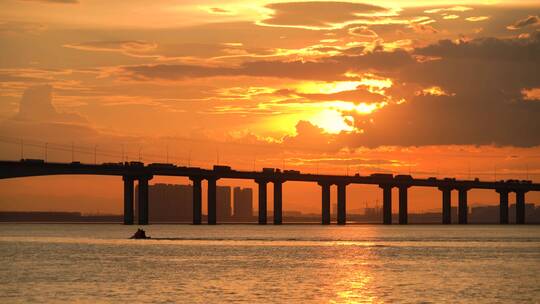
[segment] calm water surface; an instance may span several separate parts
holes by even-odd
[[[217,303],[221,302],[268,303],[505,303],[540,303],[540,226],[363,226],[330,227],[301,225],[266,226],[246,225],[193,226],[187,225],[152,225],[144,229],[157,240],[127,240],[137,227],[99,224],[0,224],[0,303],[68,302],[89,303],[115,302],[160,303]]]

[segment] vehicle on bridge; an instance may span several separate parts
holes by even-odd
[[[394,178],[397,180],[411,180],[414,178],[410,175],[396,175]]]
[[[284,173],[287,174],[300,174],[300,171],[296,170],[284,170]]]
[[[226,172],[231,171],[231,167],[229,166],[218,165],[214,165],[213,168],[214,171],[219,172]]]
[[[142,162],[136,161],[132,161],[130,162],[126,162],[123,164],[127,166],[144,167],[144,163]]]
[[[175,168],[176,166],[176,165],[169,163],[152,163],[148,165],[148,167],[155,168]]]
[[[27,163],[31,163],[42,164],[46,162],[42,159],[22,159],[19,161]]]
[[[122,166],[125,165],[121,162],[117,163],[109,162],[105,162],[107,163],[102,163],[101,166]]]
[[[376,178],[387,179],[391,179],[393,178],[393,174],[379,173],[373,173],[375,174],[371,174],[370,177]]]
[[[262,171],[264,173],[273,173],[275,172],[275,168],[263,168]]]

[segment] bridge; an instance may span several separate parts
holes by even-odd
[[[413,187],[430,187],[440,189],[442,196],[442,224],[451,224],[451,191],[458,190],[458,224],[467,224],[468,207],[467,202],[467,192],[472,189],[492,189],[500,195],[500,224],[509,224],[508,215],[509,193],[516,193],[516,224],[525,224],[525,194],[530,191],[540,191],[540,184],[524,180],[481,181],[477,179],[471,180],[457,180],[453,178],[414,178],[409,175],[375,174],[364,176],[357,174],[353,176],[302,173],[295,170],[283,170],[265,167],[260,171],[239,171],[226,166],[215,166],[211,169],[181,166],[165,163],[154,163],[145,165],[141,162],[129,162],[94,164],[84,164],[79,162],[65,163],[53,163],[35,159],[22,159],[18,161],[0,161],[0,179],[23,177],[55,175],[105,175],[122,177],[124,185],[124,224],[134,224],[134,182],[138,181],[138,225],[148,225],[148,182],[155,176],[172,176],[187,177],[193,182],[193,224],[202,224],[202,181],[206,180],[208,185],[207,194],[207,224],[216,224],[216,183],[218,179],[241,179],[254,180],[258,185],[258,224],[267,224],[267,185],[272,182],[274,199],[273,214],[273,224],[282,224],[282,184],[288,181],[310,182],[318,184],[321,188],[321,224],[330,225],[330,192],[332,184],[337,186],[337,225],[346,225],[346,187],[351,184],[366,184],[377,185],[382,189],[383,203],[382,224],[392,224],[392,197],[391,192],[394,187],[399,189],[399,224],[408,224],[408,188]]]

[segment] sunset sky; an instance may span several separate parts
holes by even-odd
[[[540,3],[536,1],[387,1],[358,2],[210,1],[133,0],[129,1],[78,0],[3,0],[0,4],[0,159],[44,158],[47,143],[47,161],[118,162],[125,158],[147,162],[170,162],[207,168],[218,162],[244,170],[276,167],[314,173],[345,174],[382,172],[443,177],[494,179],[530,179],[540,182]],[[121,213],[122,182],[118,177],[58,177],[0,180],[0,210],[77,210],[85,212]],[[320,213],[320,189],[315,185],[292,183],[284,185],[284,209]],[[348,209],[358,209],[382,199],[377,187],[351,186],[348,191]],[[414,211],[440,209],[440,193],[436,190],[411,189],[410,209]],[[471,191],[469,203],[496,204],[498,195],[489,191]],[[540,194],[529,193],[526,201],[540,204]],[[188,182],[183,179],[155,178],[152,182]],[[237,185],[236,181],[218,181],[223,185]]]

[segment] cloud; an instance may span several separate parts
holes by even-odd
[[[154,52],[157,48],[157,44],[145,41],[129,40],[121,40],[119,41],[97,41],[77,43],[64,44],[63,47],[82,51],[103,52],[117,52],[131,57],[150,58],[158,58],[160,56]]]
[[[453,14],[449,15],[445,15],[443,18],[443,19],[448,20],[458,19],[460,16]]]
[[[19,105],[19,111],[13,118],[14,120],[33,121],[51,122],[58,123],[86,123],[85,119],[77,114],[58,112],[52,104],[52,87],[49,85],[39,85],[37,86],[29,87],[24,92]]]
[[[487,16],[475,16],[471,17],[465,18],[466,21],[475,22],[484,21],[489,19],[491,17]]]
[[[406,83],[406,87],[391,88],[388,93],[397,95],[419,85],[420,93],[405,96],[407,101],[402,103],[390,103],[369,115],[362,115],[352,112],[342,114],[354,117],[354,131],[331,134],[309,122],[302,122],[297,125],[296,134],[285,137],[283,141],[284,146],[301,146],[338,151],[342,149],[355,149],[361,147],[455,145],[483,145],[531,147],[540,145],[540,104],[537,100],[540,81],[537,72],[540,62],[540,34],[530,39],[499,39],[493,38],[454,42],[445,40],[424,48],[415,49],[415,53],[438,57],[441,59],[402,66],[394,75],[397,83]],[[316,99],[316,95],[304,97]]]
[[[524,89],[521,91],[523,96],[523,99],[529,101],[540,101],[540,87],[536,88],[528,89]]]
[[[423,12],[430,14],[438,13],[443,12],[463,12],[472,10],[474,9],[470,7],[460,6],[453,6],[455,7],[443,8],[438,8],[426,10]]]
[[[417,33],[430,34],[436,34],[439,32],[435,28],[429,25],[423,24],[416,24],[414,23],[409,26]]]
[[[79,43],[69,44],[65,44],[64,47],[81,50],[94,51],[109,51],[132,52],[145,52],[150,50],[154,50],[157,46],[155,43],[151,43],[143,41],[131,40],[126,40],[122,41],[98,41]]]
[[[27,22],[13,22],[9,21],[7,22],[0,22],[0,33],[17,33],[30,34],[34,34],[42,32],[48,27],[42,24]]]
[[[30,87],[25,90],[19,104],[19,109],[18,113],[0,123],[0,134],[8,135],[11,138],[30,138],[39,139],[45,141],[51,141],[64,142],[68,140],[74,140],[81,141],[98,137],[102,134],[90,125],[86,119],[78,114],[74,113],[59,112],[52,103],[52,87],[49,85],[39,85]]]
[[[531,15],[523,19],[517,20],[514,24],[507,26],[508,31],[509,30],[516,30],[527,27],[532,26],[536,26],[540,24],[540,17],[536,15]]]
[[[222,14],[230,14],[231,12],[231,11],[221,8],[216,7],[213,7],[209,8],[209,10],[211,13]]]
[[[334,28],[334,25],[349,22],[358,19],[360,15],[367,15],[376,13],[389,12],[386,8],[374,5],[348,2],[340,2],[313,1],[309,2],[297,2],[275,3],[265,6],[273,11],[272,15],[260,23],[264,25],[283,26],[302,27],[318,29],[319,28]]]
[[[349,34],[360,37],[367,38],[377,38],[378,36],[373,30],[367,29],[369,28],[365,26],[362,26],[358,27],[352,27],[348,29]]]

